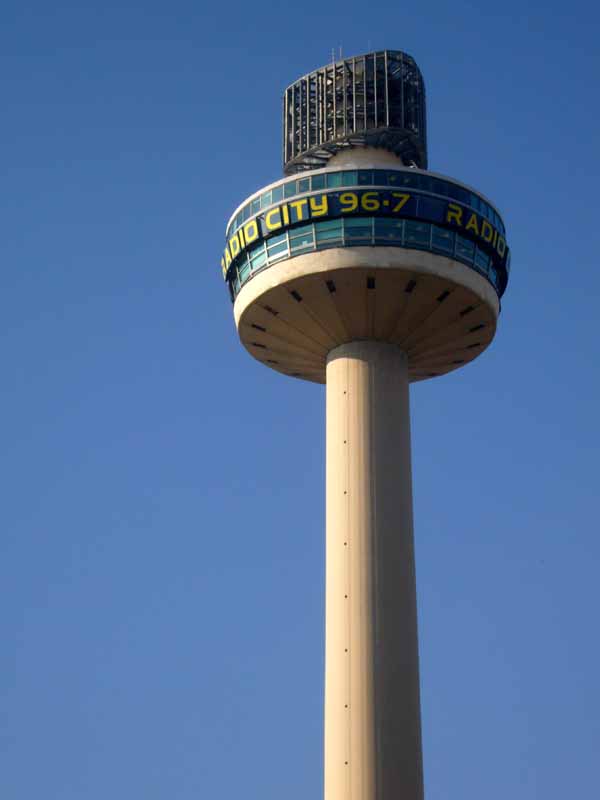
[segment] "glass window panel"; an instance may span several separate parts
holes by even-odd
[[[275,204],[283,199],[283,188],[281,185],[272,189],[271,193],[272,197],[272,203]]]
[[[431,178],[427,175],[418,174],[414,177],[416,177],[417,187],[423,191],[429,192],[433,191],[433,182]]]
[[[488,255],[478,248],[476,248],[475,259],[475,265],[483,271],[487,272],[489,264],[489,259]]]
[[[444,222],[445,214],[446,201],[433,197],[423,196],[419,196],[418,201],[418,213],[416,216],[427,219],[433,222]]]
[[[471,193],[470,196],[470,206],[475,210],[479,212],[480,210],[480,203],[479,198],[475,195]]]
[[[342,174],[342,179],[343,185],[352,186],[357,185],[358,179],[357,171],[344,171]]]
[[[475,247],[473,243],[458,234],[456,237],[456,255],[460,258],[472,262],[474,255]]]
[[[431,178],[432,186],[431,191],[436,194],[446,196],[447,194],[447,190],[446,183],[442,180],[435,178]]]
[[[287,236],[285,233],[271,238],[267,242],[268,247],[274,246],[287,241]]]
[[[333,219],[316,223],[315,227],[317,231],[337,230],[337,229],[341,230],[341,226],[342,224],[341,220]]]
[[[346,218],[344,221],[346,228],[354,228],[363,227],[371,224],[371,218],[361,218],[357,217],[355,218]]]
[[[251,202],[251,215],[257,214],[260,210],[260,198],[257,198]]]
[[[298,193],[304,193],[310,190],[310,178],[304,178],[297,181]]]
[[[243,213],[243,221],[247,220],[250,216],[250,209],[251,207],[249,203],[243,210],[242,215]]]
[[[268,253],[269,261],[275,260],[275,259],[287,256],[288,252],[288,247],[287,242],[283,242],[283,243],[276,245],[268,247]]]
[[[284,185],[284,197],[287,198],[294,196],[296,193],[296,181],[290,181]]]
[[[239,274],[241,281],[244,281],[247,276],[249,275],[250,271],[250,265],[247,261],[242,265],[240,266],[239,270]]]
[[[454,233],[436,226],[432,226],[432,245],[435,249],[452,255],[454,251]]]
[[[263,245],[256,253],[253,253],[250,260],[252,271],[255,271],[260,268],[266,263],[267,258]]]
[[[418,177],[415,173],[405,172],[399,175],[399,180],[397,185],[405,187],[418,188]]]
[[[341,240],[342,236],[342,220],[333,220],[316,224],[315,228],[317,244],[333,240]]]
[[[312,190],[324,189],[326,185],[326,179],[325,181],[326,176],[323,174],[318,175],[313,175],[311,179]]]
[[[450,197],[449,185],[446,181],[438,180],[436,182],[436,192],[446,197]]]
[[[403,221],[399,220],[380,218],[375,218],[374,227],[375,239],[379,241],[388,241],[401,242],[403,237]]]
[[[312,224],[311,224],[292,229],[289,234],[290,241],[297,238],[310,234],[312,237]]]
[[[358,185],[371,185],[373,182],[373,172],[370,170],[358,170]]]
[[[328,173],[327,176],[327,185],[329,188],[338,187],[342,185],[342,173]]]
[[[417,247],[429,247],[431,228],[431,226],[426,223],[407,221],[405,223],[405,242],[406,246]]]
[[[260,243],[252,245],[247,252],[250,259],[254,258],[254,256],[264,251],[264,246],[265,248],[264,242],[260,242]]]
[[[314,245],[314,239],[312,231],[310,233],[306,233],[301,236],[295,238],[290,240],[290,248],[292,252],[296,252],[300,250],[312,249]]]
[[[379,185],[384,186],[388,184],[392,177],[395,173],[391,173],[386,170],[374,170],[373,177],[373,181],[375,185]]]
[[[242,224],[243,220],[243,210],[238,213],[238,214],[235,219],[235,226],[236,228],[240,226]]]
[[[261,195],[261,208],[263,209],[270,205],[271,205],[272,199],[272,194],[270,191]]]
[[[371,241],[372,237],[372,219],[366,219],[357,218],[353,219],[344,219],[344,231],[346,240],[366,240]]]
[[[454,184],[449,184],[450,196],[453,198],[466,205],[469,205],[470,199],[470,193],[461,187],[457,186]]]

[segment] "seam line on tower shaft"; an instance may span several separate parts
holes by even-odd
[[[349,710],[348,715],[344,715],[343,722],[346,726],[346,749],[345,766],[347,766],[350,759],[351,747],[351,724],[352,720],[351,699],[351,683],[352,677],[351,660],[349,657],[344,666],[346,674],[345,688],[346,700]],[[347,441],[349,432],[349,412],[348,395],[350,376],[350,367],[349,360],[345,359],[343,370],[344,384],[346,388],[343,393],[343,418],[344,434]],[[345,493],[344,512],[345,527],[344,538],[349,541],[350,531],[350,524],[349,507],[347,490],[349,485],[350,457],[349,451],[346,449],[345,470],[344,480],[346,489]],[[349,565],[350,559],[350,551],[348,546],[344,555],[345,581],[349,595],[352,594],[351,578]],[[346,642],[350,647],[351,629],[350,615],[351,611],[351,603],[345,610],[345,638]],[[348,771],[344,770],[344,777],[347,782],[350,800],[352,796],[352,783]]]

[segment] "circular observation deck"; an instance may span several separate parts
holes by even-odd
[[[232,298],[240,339],[254,358],[284,374],[324,383],[327,354],[337,346],[355,340],[370,339],[398,344],[408,355],[411,382],[444,374],[473,360],[490,344],[494,335],[502,296],[507,284],[510,260],[504,224],[497,210],[486,198],[459,182],[425,171],[394,166],[388,169],[328,169],[305,173],[272,184],[241,203],[229,222],[222,268]]]

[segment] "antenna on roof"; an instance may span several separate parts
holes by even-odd
[[[342,45],[340,45],[339,48],[339,59],[342,60]]]
[[[334,63],[335,61],[335,49],[336,48],[332,47],[331,52],[331,62]]]

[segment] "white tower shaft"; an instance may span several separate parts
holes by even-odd
[[[423,800],[423,791],[411,472],[409,398],[407,357],[397,345],[374,341],[357,341],[337,347],[328,354],[326,371],[327,419],[326,669],[325,688],[325,800]]]

